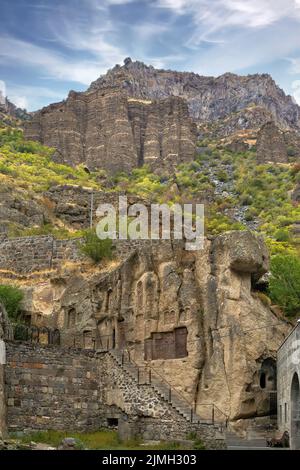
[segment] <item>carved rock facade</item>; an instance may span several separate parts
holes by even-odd
[[[33,323],[60,329],[62,345],[101,349],[114,348],[127,351],[136,363],[152,367],[191,403],[196,404],[198,415],[210,417],[212,404],[216,405],[216,419],[224,420],[224,414],[232,420],[270,415],[270,391],[260,386],[261,369],[266,359],[275,359],[277,349],[289,330],[289,325],[274,314],[251,289],[251,281],[265,272],[268,266],[267,251],[261,239],[247,232],[231,232],[220,236],[212,241],[206,241],[204,250],[194,253],[185,251],[180,244],[170,242],[145,244],[130,254],[120,265],[108,272],[99,272],[88,276],[78,271],[58,273],[31,288],[27,287],[24,308],[32,315]]]

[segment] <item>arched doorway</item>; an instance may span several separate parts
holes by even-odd
[[[295,372],[292,380],[291,389],[291,449],[300,449],[300,387],[298,374]]]

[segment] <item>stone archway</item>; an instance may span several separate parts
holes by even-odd
[[[292,380],[291,389],[291,449],[300,449],[300,387],[298,374],[295,372]]]

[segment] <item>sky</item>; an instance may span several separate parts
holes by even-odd
[[[243,75],[251,73],[270,73],[278,84],[300,104],[300,0],[54,0],[0,0],[0,90],[20,107],[33,111],[53,102],[63,100],[70,90],[83,91],[94,80],[118,63],[122,64],[126,56],[156,67],[196,72],[202,75],[218,76],[228,71]]]

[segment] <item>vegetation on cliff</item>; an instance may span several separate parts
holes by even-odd
[[[98,188],[99,184],[96,181],[97,174],[92,175],[87,173],[82,165],[74,168],[64,164],[55,163],[52,158],[55,150],[32,141],[26,141],[23,136],[23,132],[19,129],[5,126],[0,127],[0,174],[4,175],[8,180],[12,180],[20,187],[40,192],[47,190],[51,185],[66,184],[76,184],[85,186]]]
[[[269,285],[269,292],[271,300],[278,305],[283,308],[284,312],[289,316],[294,316],[300,313],[300,258],[293,255],[277,255],[272,257],[271,262],[271,275]]]
[[[95,264],[99,263],[102,259],[111,259],[113,254],[112,253],[112,240],[108,238],[106,239],[99,239],[94,229],[85,231],[82,243],[80,245],[80,249],[82,253],[90,258]]]
[[[14,321],[18,320],[21,313],[20,306],[21,302],[23,298],[23,292],[18,288],[13,286],[5,285],[0,285],[0,301],[4,306],[7,313],[10,319]]]

